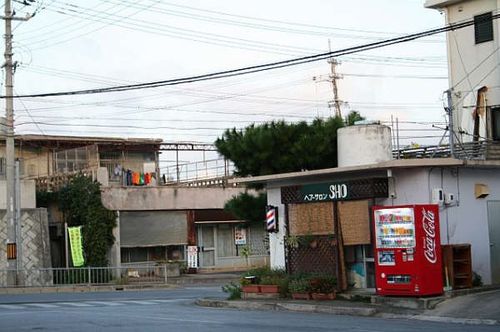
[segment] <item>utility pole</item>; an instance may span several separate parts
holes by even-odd
[[[336,70],[336,66],[340,64],[340,62],[335,59],[334,57],[328,59],[328,63],[330,64],[331,68],[330,80],[332,84],[333,95],[334,99],[329,104],[330,107],[332,107],[332,103],[335,111],[335,115],[338,117],[342,117],[341,110],[341,104],[344,102],[339,98],[338,91],[337,80],[342,78],[342,76],[337,74]]]
[[[455,154],[454,147],[455,143],[454,134],[454,125],[453,116],[454,118],[453,109],[452,93],[451,89],[450,89],[446,91],[447,97],[447,102],[448,106],[446,109],[448,116],[449,122],[448,127],[449,125],[449,136],[450,154],[453,159]]]
[[[6,128],[6,193],[7,227],[7,239],[8,247],[14,247],[16,254],[8,256],[8,268],[7,285],[17,285],[17,255],[21,241],[16,244],[17,231],[16,233],[15,204],[16,204],[15,181],[14,118],[13,109],[13,77],[15,66],[12,60],[13,53],[12,48],[12,20],[26,21],[33,17],[29,15],[24,18],[16,18],[13,13],[10,0],[5,0],[4,15],[2,18],[5,22],[5,49],[4,56],[5,62],[3,66],[5,69],[5,98]]]

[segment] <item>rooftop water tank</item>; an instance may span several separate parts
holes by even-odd
[[[390,127],[377,124],[361,124],[342,128],[337,131],[338,159],[338,167],[365,165],[388,161],[392,159],[391,131]]]

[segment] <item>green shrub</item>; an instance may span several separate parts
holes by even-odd
[[[290,293],[307,293],[311,291],[311,286],[309,281],[308,278],[303,277],[301,278],[292,279],[289,283],[288,287]]]
[[[241,294],[242,292],[241,287],[233,282],[230,282],[229,284],[222,286],[223,293],[224,292],[229,294],[228,299],[228,300],[232,300],[241,299]]]
[[[312,292],[323,293],[330,293],[336,290],[337,282],[336,278],[334,276],[326,275],[317,275],[311,277],[310,282]]]

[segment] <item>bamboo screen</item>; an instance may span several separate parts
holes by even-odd
[[[323,202],[319,203],[297,204],[289,204],[288,207],[289,229],[290,235],[323,235],[334,234],[334,210],[332,202]]]
[[[344,245],[371,244],[370,229],[369,200],[361,200],[359,201],[353,201],[339,202],[338,204],[339,216],[343,242]]]

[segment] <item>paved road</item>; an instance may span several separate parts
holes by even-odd
[[[498,326],[479,326],[394,319],[370,318],[291,312],[242,311],[230,309],[218,309],[193,306],[193,300],[198,297],[215,296],[222,296],[219,287],[189,287],[181,289],[155,291],[58,294],[38,294],[4,295],[0,296],[0,331],[217,331],[348,331],[378,331],[382,332],[401,331],[498,331]]]

